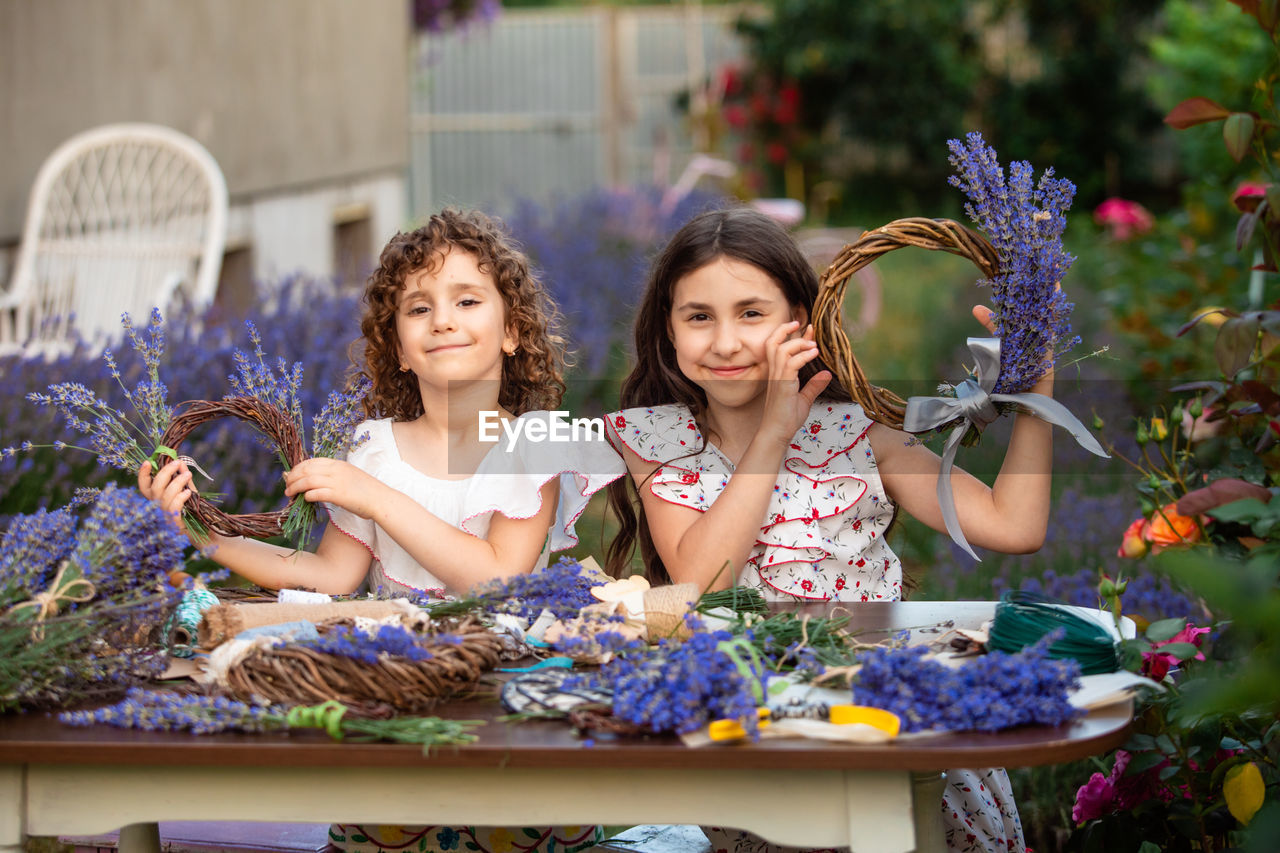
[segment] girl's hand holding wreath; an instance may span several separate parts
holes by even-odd
[[[374,477],[346,461],[325,457],[312,457],[298,463],[284,475],[286,485],[285,494],[291,498],[300,494],[309,502],[327,502],[341,507],[361,517],[372,519],[387,487]]]
[[[169,460],[153,477],[151,461],[144,461],[138,470],[138,486],[143,495],[157,505],[169,516],[176,528],[199,546],[205,543],[197,542],[182,518],[182,509],[193,494],[192,473],[184,461],[178,460]]]
[[[806,421],[813,403],[831,381],[832,374],[824,369],[811,377],[801,389],[799,382],[799,373],[802,367],[817,357],[819,353],[811,323],[800,337],[788,337],[800,328],[799,321],[791,321],[778,327],[766,340],[765,351],[768,361],[768,375],[761,432],[772,431],[772,436],[784,444],[789,442]]]

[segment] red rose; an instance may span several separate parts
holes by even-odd
[[[808,429],[810,433],[815,435],[819,433],[821,429],[821,425],[818,423],[812,423]]]
[[[803,589],[807,592],[812,591],[813,586],[812,581],[808,580],[804,580],[801,585]]]
[[[615,419],[615,424],[616,428],[621,429],[625,427],[626,423],[625,419],[622,415],[618,415]]]

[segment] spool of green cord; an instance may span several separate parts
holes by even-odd
[[[1050,632],[1060,628],[1064,635],[1049,647],[1049,656],[1056,659],[1069,658],[1078,661],[1083,675],[1101,674],[1117,671],[1120,667],[1115,636],[1102,625],[1071,611],[1067,604],[1020,591],[1005,592],[997,606],[988,641],[988,649],[1010,653],[1015,653],[1036,642]]]
[[[204,611],[218,604],[219,600],[214,593],[203,587],[197,587],[185,591],[180,602],[166,627],[170,651],[175,657],[188,658],[193,656],[199,625]]]

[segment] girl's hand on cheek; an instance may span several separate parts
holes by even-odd
[[[285,494],[290,497],[300,494],[309,502],[325,502],[334,504],[364,518],[372,518],[378,502],[378,495],[383,486],[377,479],[347,462],[324,457],[312,457],[298,464],[285,474],[286,489]]]
[[[781,326],[767,339],[768,376],[765,394],[765,410],[761,426],[762,432],[779,441],[788,442],[807,419],[810,408],[817,397],[832,379],[830,372],[824,370],[816,374],[801,388],[799,384],[799,371],[819,355],[812,325],[808,326],[800,337],[788,339],[791,334],[799,329],[799,322],[792,321]]]

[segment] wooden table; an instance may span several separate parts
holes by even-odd
[[[849,845],[857,853],[940,849],[940,771],[950,767],[1027,766],[1063,762],[1107,751],[1125,742],[1132,708],[1122,703],[1060,728],[1026,727],[994,734],[954,734],[868,746],[789,739],[690,750],[675,737],[615,740],[599,737],[589,746],[561,722],[541,721],[512,724],[493,721],[503,713],[495,701],[455,701],[439,709],[442,716],[486,720],[474,745],[434,749],[428,757],[414,745],[335,743],[318,730],[275,735],[192,735],[64,726],[46,714],[0,716],[0,853],[20,850],[27,835],[83,835],[122,827],[121,850],[158,850],[157,820],[186,820],[474,824],[487,825],[685,823],[743,827],[777,842],[808,846]],[[852,625],[888,631],[953,620],[957,626],[975,626],[992,614],[993,603],[906,602],[852,605]]]

